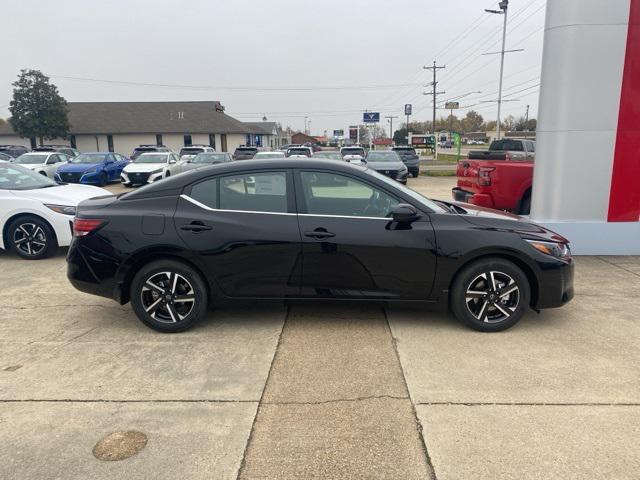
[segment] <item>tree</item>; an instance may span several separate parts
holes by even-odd
[[[483,116],[473,110],[469,110],[466,115],[461,121],[461,128],[463,132],[477,132],[482,130],[484,126],[484,121]]]
[[[22,137],[37,137],[42,146],[44,139],[66,138],[69,132],[69,124],[67,116],[67,101],[59,94],[56,86],[50,83],[50,79],[38,70],[21,70],[18,80],[11,85],[15,86],[9,108],[12,116],[10,122],[15,132]]]
[[[516,127],[516,123],[517,123],[514,116],[513,115],[509,115],[503,120],[502,124],[505,131],[514,131]]]

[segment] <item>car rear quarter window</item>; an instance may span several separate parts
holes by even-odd
[[[285,172],[261,172],[257,173],[247,173],[239,175],[220,177],[220,209],[227,210],[232,210],[279,213],[286,213],[288,209],[287,204],[287,180]]]
[[[192,186],[190,194],[190,197],[199,202],[211,208],[217,208],[217,185],[218,181],[217,178],[211,178],[198,183]]]

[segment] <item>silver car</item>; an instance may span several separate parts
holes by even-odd
[[[59,167],[65,164],[70,160],[69,156],[63,153],[43,151],[44,152],[31,152],[23,154],[13,161],[14,163],[19,164],[31,170],[55,180],[55,175]]]
[[[195,157],[182,159],[175,164],[169,166],[168,169],[171,175],[174,175],[205,166],[220,163],[232,162],[232,158],[230,154],[225,152],[224,153],[210,152],[204,152],[196,155]]]

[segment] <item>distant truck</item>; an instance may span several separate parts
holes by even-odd
[[[468,158],[458,162],[457,171],[457,185],[452,191],[454,200],[494,209],[511,211],[523,215],[529,214],[531,205],[531,193],[535,152],[535,141],[522,139],[500,139],[492,142],[488,150],[469,151]]]

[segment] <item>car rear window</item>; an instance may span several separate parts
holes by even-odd
[[[343,156],[346,155],[359,155],[363,157],[365,156],[365,152],[363,148],[343,148],[341,152]]]
[[[504,139],[502,140],[496,140],[491,143],[489,150],[508,151],[523,151],[523,146],[521,141],[515,140]]]
[[[394,148],[393,150],[397,152],[398,154],[402,156],[402,155],[406,156],[411,155],[416,155],[416,152],[414,148]]]
[[[182,148],[180,151],[180,156],[187,155],[196,155],[199,153],[205,152],[203,148],[195,147],[192,147],[188,148]]]

